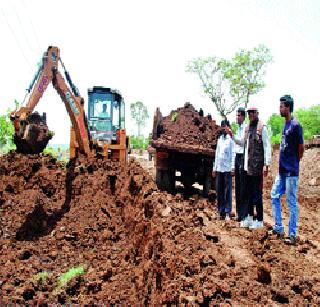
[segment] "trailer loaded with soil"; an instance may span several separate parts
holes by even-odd
[[[204,116],[196,110],[190,103],[186,103],[184,107],[171,111],[168,116],[163,117],[159,108],[155,111],[152,136],[152,145],[156,150],[156,182],[159,189],[173,193],[175,190],[175,185],[177,180],[181,182],[184,186],[187,195],[192,186],[196,182],[203,186],[203,195],[206,197],[212,186],[212,178],[211,174],[219,128],[215,121],[209,116]],[[180,176],[176,175],[180,172]]]

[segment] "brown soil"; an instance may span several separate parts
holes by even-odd
[[[126,166],[113,162],[82,158],[71,162],[67,167],[49,156],[11,153],[0,158],[0,299],[1,303],[40,304],[61,303],[147,305],[186,303],[204,305],[226,303],[237,305],[271,305],[285,303],[292,305],[320,305],[319,240],[319,210],[302,201],[301,237],[296,246],[286,245],[272,234],[268,226],[255,232],[238,228],[235,221],[224,222],[217,219],[215,204],[195,196],[185,201],[180,194],[173,196],[158,190],[151,176],[133,160]],[[58,286],[58,275],[76,266],[84,266],[84,274],[71,280],[63,287]],[[48,278],[39,278],[40,272],[47,272]]]
[[[190,103],[186,103],[184,107],[179,108],[176,110],[171,111],[169,115],[163,118],[161,123],[163,130],[159,138],[152,142],[152,146],[156,148],[164,148],[181,152],[196,153],[207,154],[205,155],[213,156],[215,151],[217,139],[217,135],[219,131],[219,127],[214,120],[204,116],[200,116],[198,112]]]

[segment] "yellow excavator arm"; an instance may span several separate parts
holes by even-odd
[[[29,88],[30,94],[27,104],[11,114],[11,120],[13,121],[15,129],[15,134],[14,138],[18,151],[28,153],[37,153],[42,151],[46,145],[43,144],[37,148],[37,142],[35,138],[39,137],[39,131],[32,130],[35,132],[32,135],[30,127],[35,125],[36,120],[32,122],[35,117],[31,114],[51,81],[64,103],[72,124],[72,128],[80,152],[88,156],[91,155],[90,147],[89,132],[86,124],[84,108],[84,101],[77,89],[72,82],[70,77],[63,64],[60,57],[60,51],[58,47],[49,46],[43,57],[42,64],[31,85]],[[59,61],[65,71],[66,78],[70,86],[69,87],[58,69]],[[44,142],[47,143],[51,137],[49,139]],[[38,141],[43,143],[43,140]]]

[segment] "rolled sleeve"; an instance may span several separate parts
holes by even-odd
[[[231,166],[232,172],[235,168],[235,144],[233,140],[231,140],[231,152],[232,158]]]
[[[218,156],[219,154],[220,146],[219,142],[220,143],[218,139],[217,146],[215,152],[215,159],[213,164],[213,168],[212,171],[216,171],[217,167]]]
[[[262,132],[262,136],[264,152],[264,164],[265,166],[269,166],[271,163],[271,146],[270,139],[268,131],[267,126],[263,126]]]

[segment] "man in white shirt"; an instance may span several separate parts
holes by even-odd
[[[253,107],[247,109],[250,124],[245,130],[245,137],[244,168],[246,176],[245,183],[246,181],[245,196],[246,199],[245,204],[245,209],[247,217],[240,224],[241,227],[249,227],[250,229],[254,229],[263,227],[263,200],[262,196],[263,180],[263,176],[268,176],[268,169],[271,162],[271,146],[267,127],[258,118],[259,113],[257,108]],[[254,206],[256,209],[256,220],[253,222]]]
[[[234,150],[234,143],[231,137],[227,132],[227,129],[230,129],[230,123],[226,120],[221,121],[222,133],[218,140],[215,154],[215,158],[212,175],[216,178],[216,187],[218,208],[220,216],[223,219],[230,220],[230,215],[232,208],[232,174],[234,171],[234,161],[235,157]]]

